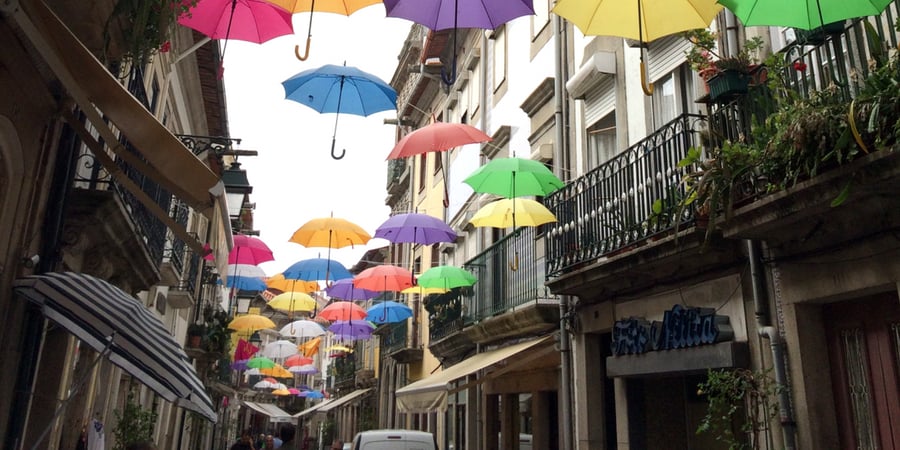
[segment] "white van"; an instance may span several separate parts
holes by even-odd
[[[437,450],[436,438],[430,433],[422,431],[397,429],[386,429],[384,430],[370,430],[357,433],[353,440],[351,450]]]

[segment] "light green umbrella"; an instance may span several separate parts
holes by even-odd
[[[541,162],[529,159],[511,157],[513,158],[497,158],[480,167],[466,178],[464,182],[472,187],[475,192],[496,194],[508,198],[512,198],[524,196],[545,196],[565,186],[566,185]]]
[[[250,359],[247,363],[247,367],[259,369],[263,369],[272,368],[276,365],[274,361],[266,357],[259,356]]]
[[[475,276],[469,272],[459,267],[444,265],[440,265],[428,269],[417,277],[417,285],[427,288],[439,288],[450,289],[458,287],[464,287],[471,286],[478,280]]]
[[[781,26],[812,30],[830,23],[843,21],[848,19],[881,14],[892,0],[795,0],[787,2],[783,0],[718,0],[723,5],[737,16],[745,26]]]

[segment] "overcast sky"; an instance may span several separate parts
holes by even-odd
[[[295,230],[310,219],[332,215],[355,222],[371,234],[389,217],[390,210],[384,203],[386,196],[386,157],[394,145],[395,127],[383,123],[383,119],[397,117],[393,110],[364,117],[347,114],[321,114],[304,105],[284,98],[283,81],[299,72],[329,64],[346,64],[374,74],[389,84],[397,64],[398,56],[411,25],[410,21],[385,17],[383,4],[376,4],[346,16],[315,12],[312,25],[312,42],[308,60],[300,61],[294,55],[294,46],[299,45],[302,54],[306,41],[309,13],[294,14],[294,35],[277,38],[262,45],[230,40],[225,49],[224,72],[231,136],[242,140],[237,149],[257,150],[260,156],[239,158],[254,189],[250,200],[256,203],[254,227],[274,252],[276,261],[260,265],[270,277],[302,258],[326,257],[328,249],[308,248],[288,241]],[[331,250],[331,258],[349,267],[356,263],[367,249],[387,245],[387,240],[373,239],[366,248]],[[329,154],[337,116],[336,152],[346,148],[346,157],[334,161]]]

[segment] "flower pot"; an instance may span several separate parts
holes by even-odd
[[[735,70],[724,70],[709,80],[708,83],[710,90],[710,100],[717,101],[727,101],[739,95],[747,94],[750,78],[748,74]]]
[[[845,29],[845,21],[839,21],[823,25],[824,26],[811,30],[807,30],[796,28],[794,28],[795,38],[795,44],[800,45],[820,45],[825,42],[828,36],[842,34]]]

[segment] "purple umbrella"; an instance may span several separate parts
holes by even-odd
[[[352,279],[343,279],[336,281],[324,290],[330,296],[338,299],[350,301],[359,300],[369,300],[381,294],[380,292],[354,287]]]
[[[231,363],[231,369],[236,370],[247,370],[248,368],[247,364],[249,360],[250,359],[246,359],[242,360],[237,360]]]
[[[414,243],[424,245],[430,245],[440,242],[455,242],[458,234],[448,225],[438,218],[425,214],[413,213],[393,215],[376,229],[374,237],[383,238],[393,243]]]
[[[368,321],[338,321],[333,323],[328,327],[329,331],[333,332],[337,339],[350,340],[367,339],[371,337],[374,328]]]

